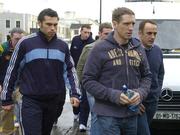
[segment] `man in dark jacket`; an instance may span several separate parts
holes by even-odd
[[[21,28],[14,28],[10,31],[10,35],[8,40],[0,45],[0,94],[2,89],[4,79],[6,74],[7,69],[9,65],[10,59],[14,50],[15,47],[18,41],[23,37],[25,33],[24,32]],[[18,97],[20,97],[19,91],[17,89],[14,93],[14,96],[13,96],[16,101],[15,108],[15,113],[16,117],[15,124],[14,122],[14,109],[13,109],[9,111],[1,111],[2,113],[1,112],[2,121],[1,120],[0,118],[0,123],[2,122],[2,125],[0,125],[2,129],[2,133],[5,134],[12,134],[10,133],[14,132],[14,124],[16,126],[15,127],[19,127],[19,107],[18,101],[19,103]]]
[[[100,135],[122,135],[122,128],[125,135],[137,135],[137,117],[138,111],[133,111],[128,107],[140,104],[146,97],[149,91],[150,86],[151,82],[151,75],[148,63],[145,52],[140,43],[140,42],[132,38],[133,27],[135,22],[135,15],[133,11],[127,8],[122,7],[114,10],[112,16],[112,22],[114,29],[114,31],[108,35],[106,39],[99,42],[94,46],[89,55],[87,61],[85,65],[83,79],[83,87],[91,94],[95,97],[95,103],[93,107],[93,112],[97,114],[97,120],[99,128]],[[129,88],[134,95],[130,99],[126,94],[123,89],[124,84]]]
[[[78,35],[74,37],[73,37],[70,49],[71,55],[74,61],[75,65],[75,67],[76,67],[80,56],[85,45],[89,44],[93,42],[94,42],[93,37],[92,39],[91,27],[89,24],[85,24],[81,26],[80,35]]]
[[[23,37],[24,33],[24,31],[22,29],[18,28],[13,28],[10,32],[10,39],[0,45],[0,85],[2,86],[6,72],[7,68],[9,64],[10,59],[15,47],[15,46],[19,40]]]
[[[17,44],[10,61],[5,78],[3,85],[3,90],[1,94],[2,104],[3,109],[7,110],[11,109],[13,104],[12,97],[12,93],[14,89],[15,84],[18,78],[19,83],[20,91],[23,96],[22,99],[22,118],[23,130],[26,135],[50,135],[53,124],[56,119],[59,108],[60,102],[64,102],[66,93],[66,86],[69,87],[71,104],[74,106],[79,106],[79,96],[78,80],[76,80],[77,77],[67,44],[59,38],[58,38],[56,34],[59,18],[57,12],[53,10],[48,8],[41,11],[38,17],[38,22],[40,29],[37,33],[34,33],[21,39]]]
[[[112,31],[112,27],[111,23],[102,23],[99,25],[99,29],[98,36],[99,38],[94,42],[85,46],[83,49],[82,54],[80,56],[77,66],[77,74],[80,82],[82,81],[83,69],[87,58],[90,51],[96,43],[97,42],[106,38],[108,34]],[[84,108],[81,107],[80,113],[80,117],[79,122],[80,120],[80,124],[79,128],[81,132],[81,130],[86,130],[87,121],[88,121],[89,110],[92,110],[92,107],[94,103],[94,98],[95,97],[91,96],[88,92],[86,96],[86,90],[84,89],[82,89],[82,94],[81,103],[84,102]],[[99,128],[96,126],[95,126],[97,122],[96,121],[96,116],[92,111],[91,116],[91,123],[90,134],[93,135],[99,135],[98,130],[99,132]],[[82,121],[81,116],[82,115],[84,115],[84,121]],[[88,104],[89,102],[89,106]]]
[[[150,135],[149,127],[155,113],[157,109],[157,107],[159,96],[160,95],[164,77],[164,70],[163,57],[161,49],[156,45],[154,43],[157,33],[157,25],[154,21],[150,20],[143,20],[139,25],[139,36],[141,43],[144,48],[145,49],[149,64],[152,75],[152,82],[150,90],[150,92],[147,97],[140,106],[141,114],[138,118],[138,135]]]
[[[78,61],[84,47],[84,46],[93,42],[94,42],[93,37],[92,39],[91,26],[89,24],[85,24],[81,26],[80,35],[78,35],[74,37],[73,37],[70,49],[71,55],[74,61],[75,67],[76,69]],[[81,106],[85,106],[87,105],[81,102],[79,107],[78,108],[74,107],[73,106],[74,120],[78,120],[79,116],[80,108]],[[84,119],[87,119],[82,115],[81,114],[82,118],[82,121],[84,121]],[[81,122],[80,124],[82,124]]]

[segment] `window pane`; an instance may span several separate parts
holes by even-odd
[[[6,20],[6,28],[10,28],[10,20]]]
[[[16,27],[19,28],[20,28],[20,21],[16,21]]]
[[[76,35],[79,34],[79,30],[74,30],[74,34]]]
[[[157,44],[160,48],[165,49],[175,49],[180,48],[179,42],[180,44],[180,38],[177,37],[180,37],[180,21],[178,20],[169,20],[161,19],[157,20],[159,19],[155,20],[153,20],[157,23],[158,27],[157,38],[156,36],[155,44]],[[141,20],[136,20],[135,26],[134,29],[133,36],[138,37],[138,28],[140,21],[143,21]]]

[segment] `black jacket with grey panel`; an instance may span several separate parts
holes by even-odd
[[[140,93],[141,100],[144,100],[146,98],[150,90],[151,80],[151,74],[148,63],[146,55],[144,50],[141,46],[139,41],[133,38],[128,41],[127,45],[122,45],[128,47],[125,48],[118,44],[113,37],[114,31],[108,35],[107,39],[101,41],[96,44],[91,51],[88,58],[84,69],[83,78],[82,82],[85,89],[86,90],[95,97],[95,104],[93,110],[96,114],[106,116],[110,116],[114,117],[123,118],[135,115],[137,115],[137,112],[133,112],[129,110],[127,106],[120,104],[120,94],[123,92],[122,87],[124,84],[128,86],[128,88]]]

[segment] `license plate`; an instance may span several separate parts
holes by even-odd
[[[158,119],[171,120],[180,120],[180,112],[166,112],[168,111],[163,112],[157,111],[154,116],[154,119]]]

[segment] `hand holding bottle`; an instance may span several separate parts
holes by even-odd
[[[134,112],[137,112],[139,110],[139,106],[138,106],[140,103],[140,95],[139,93],[127,88],[127,86],[125,85],[123,85],[122,89],[123,87],[123,92],[120,97],[120,101],[122,101],[119,103],[125,104],[123,105],[127,104],[129,109]]]
[[[133,91],[134,94],[133,95],[130,99],[131,103],[130,105],[138,105],[140,102],[140,94],[137,92]]]
[[[125,93],[121,93],[120,98],[120,103],[123,105],[127,105],[131,104],[131,102],[129,98]]]

